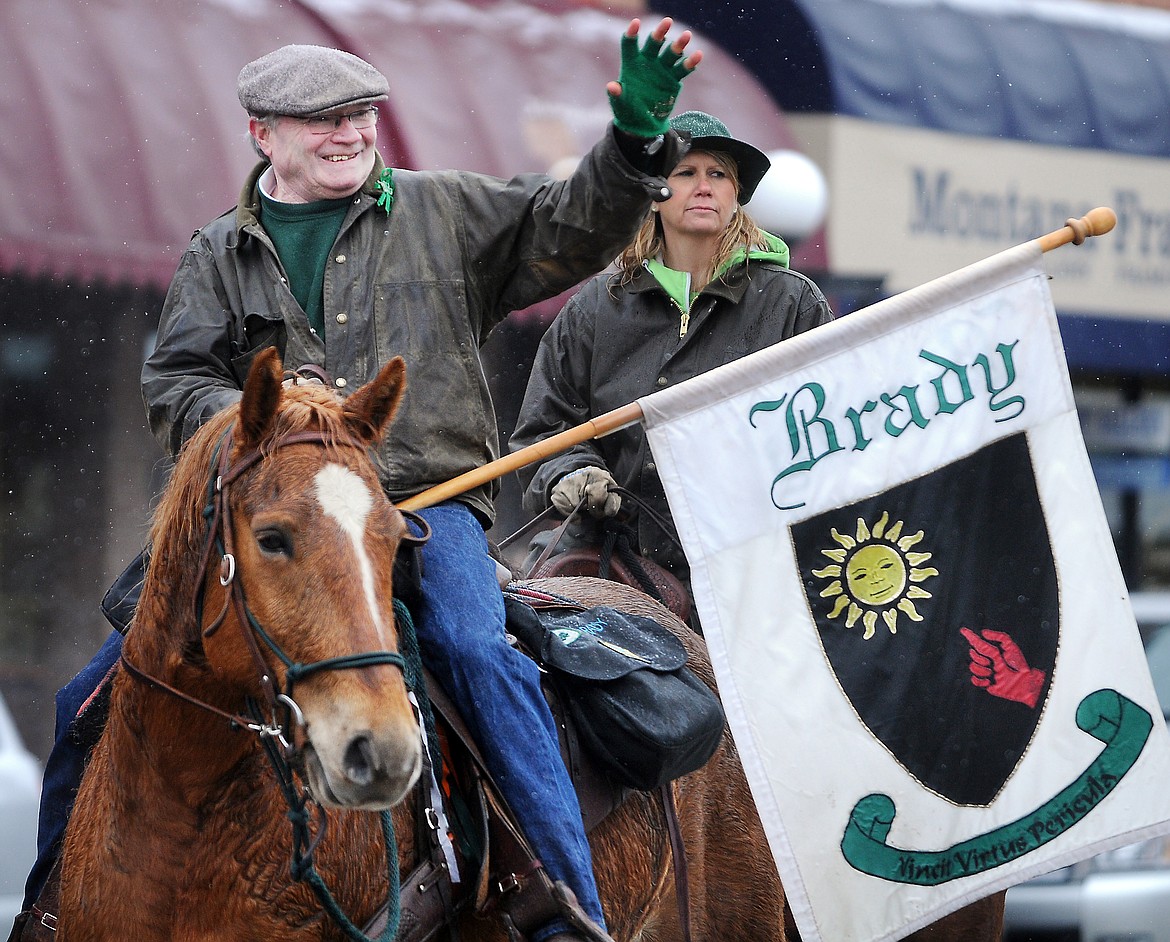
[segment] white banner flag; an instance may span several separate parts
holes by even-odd
[[[674,517],[691,565],[694,593],[731,727],[804,942],[896,940],[977,898],[1102,850],[1170,831],[1170,745],[1081,435],[1040,250],[1031,242],[638,402]]]

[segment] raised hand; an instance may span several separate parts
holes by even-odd
[[[664,16],[640,50],[637,41],[641,21],[634,17],[621,39],[621,68],[619,80],[609,82],[607,86],[616,127],[630,134],[648,139],[668,131],[667,121],[680,91],[682,79],[696,68],[702,57],[700,50],[685,56],[686,48],[692,37],[690,30],[683,31],[665,50],[663,46],[673,20]]]
[[[963,626],[960,630],[970,645],[969,653],[971,660],[969,667],[974,685],[985,689],[994,696],[1022,703],[1034,709],[1046,678],[1045,672],[1029,667],[1021,651],[1009,634],[987,628],[979,634]]]

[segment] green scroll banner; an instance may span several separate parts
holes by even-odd
[[[937,851],[907,850],[885,844],[896,813],[894,801],[885,794],[870,794],[856,803],[842,837],[841,848],[848,863],[859,871],[892,882],[929,886],[991,870],[1023,856],[1059,836],[1088,815],[1131,769],[1147,742],[1154,721],[1148,712],[1115,690],[1101,689],[1086,696],[1077,707],[1076,726],[1105,744],[1105,748],[1078,778],[1034,811],[989,832]]]

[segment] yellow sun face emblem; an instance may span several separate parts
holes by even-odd
[[[896,633],[899,611],[915,622],[923,620],[914,604],[913,599],[930,598],[931,594],[919,585],[939,573],[937,569],[922,566],[931,559],[931,553],[915,552],[911,549],[924,538],[923,532],[902,536],[903,521],[888,527],[890,514],[884,513],[871,528],[863,518],[858,518],[855,536],[843,534],[833,527],[831,533],[839,548],[822,549],[821,553],[835,562],[812,573],[819,578],[830,580],[820,593],[821,598],[837,598],[828,618],[835,619],[845,614],[845,628],[852,628],[860,620],[864,626],[864,640],[874,635],[879,615],[891,634]]]

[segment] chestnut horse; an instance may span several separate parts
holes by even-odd
[[[110,693],[109,721],[91,756],[66,833],[62,859],[58,942],[132,939],[136,942],[338,942],[348,937],[309,885],[289,873],[295,845],[284,783],[269,756],[273,749],[298,756],[299,773],[327,823],[312,859],[339,912],[358,927],[373,917],[397,875],[415,864],[414,802],[402,802],[420,774],[421,736],[407,696],[391,593],[393,563],[407,524],[383,494],[369,453],[392,418],[405,385],[401,360],[389,362],[373,381],[342,400],[324,386],[283,385],[278,357],[265,352],[252,367],[240,404],[211,419],[185,446],[154,518],[151,565]],[[690,873],[690,935],[693,940],[785,940],[784,896],[731,739],[727,736],[706,767],[673,783]],[[590,834],[599,888],[614,939],[659,942],[683,939],[666,827],[657,797],[637,791]],[[684,639],[696,674],[715,685],[702,640],[650,598],[617,583],[579,578],[540,580],[538,585],[590,604],[652,614]],[[464,940],[503,940],[502,925],[465,908],[458,930]],[[958,926],[931,939],[995,942],[999,928],[981,913],[976,932]],[[398,858],[389,860],[379,810],[392,808]]]

